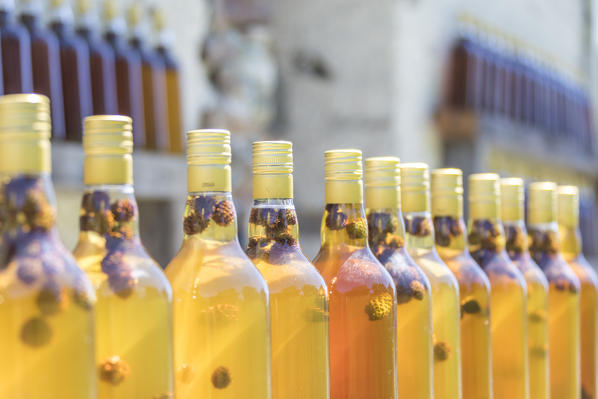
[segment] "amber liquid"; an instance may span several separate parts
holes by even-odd
[[[114,215],[107,220],[116,220],[105,234],[100,223],[94,224],[97,218],[86,224],[86,220],[82,220],[82,229],[74,255],[79,264],[88,275],[96,291],[97,301],[95,312],[96,364],[98,383],[98,399],[171,398],[174,390],[173,383],[172,318],[171,312],[172,294],[168,281],[157,264],[149,257],[135,233],[137,220],[137,211],[131,188],[126,186],[122,189],[102,191],[102,187],[87,191],[84,197],[81,218],[92,217],[102,212],[110,212]],[[127,201],[131,206],[130,220],[123,221],[118,225],[119,213],[111,210],[118,206],[119,201]],[[121,275],[130,276],[133,280],[124,285],[114,283]],[[121,236],[126,230],[131,236]],[[94,200],[103,196],[106,200]],[[111,372],[110,367],[118,369]]]
[[[549,315],[549,358],[550,380],[550,398],[579,398],[581,394],[580,381],[580,308],[579,281],[572,270],[558,251],[558,243],[555,225],[529,227],[531,240],[530,251],[535,261],[543,271],[549,283],[548,303]]]
[[[596,385],[597,375],[598,308],[598,277],[595,271],[581,252],[581,238],[578,231],[560,226],[560,231],[562,239],[563,256],[578,278],[581,284],[580,301],[581,355],[581,398],[598,398]]]
[[[180,89],[179,84],[179,70],[178,66],[173,58],[166,48],[158,46],[157,50],[165,62],[167,111],[169,139],[169,147],[171,152],[183,152],[183,136],[181,122]]]
[[[124,115],[130,116],[135,122],[133,126],[134,143],[136,147],[143,147],[145,144],[145,126],[142,63],[141,59],[138,54],[126,45],[122,43],[122,39],[113,32],[107,32],[104,37],[112,47],[115,54],[115,66],[117,90],[118,113]]]
[[[428,279],[408,254],[404,244],[404,229],[401,213],[395,209],[380,209],[372,210],[368,209],[368,239],[370,247],[378,259],[382,263],[393,279],[397,294],[397,318],[398,398],[431,399],[433,396],[433,377],[432,306],[431,291]]]
[[[62,80],[60,66],[60,51],[59,44],[55,36],[51,31],[41,28],[37,16],[26,14],[21,15],[21,21],[27,28],[29,32],[31,41],[31,57],[33,77],[33,92],[46,95],[50,100],[50,104],[52,112],[52,136],[63,139],[65,136],[65,128],[62,87]]]
[[[528,340],[529,376],[530,397],[544,399],[549,397],[548,326],[548,283],[543,273],[531,258],[527,250],[527,234],[523,222],[511,223],[505,223],[508,255],[523,275],[527,285]]]
[[[247,251],[250,257],[268,284],[270,302],[272,369],[272,397],[282,399],[329,398],[328,301],[326,286],[324,280],[303,254],[297,242],[297,228],[295,211],[290,201],[269,202],[261,201],[254,203],[253,213],[266,212],[272,215],[285,215],[287,210],[295,222],[286,225],[283,231],[272,234],[265,225],[267,217],[261,219],[264,223],[250,223],[250,239],[257,240],[270,234],[270,242],[263,241],[261,246],[254,251]],[[284,241],[285,233],[290,236]],[[285,243],[281,245],[274,240]]]
[[[33,90],[33,77],[31,61],[31,49],[29,36],[26,29],[12,22],[12,14],[2,9],[0,12],[0,44],[3,62],[2,69],[3,84],[4,94],[29,93]]]
[[[166,274],[173,287],[175,360],[175,393],[177,398],[237,398],[259,399],[270,398],[270,360],[268,298],[267,286],[260,274],[241,249],[237,240],[235,221],[225,228],[210,221],[210,225],[201,233],[187,234],[180,251],[167,267]],[[186,219],[190,216],[193,207],[189,204],[186,209]],[[213,198],[230,200],[230,194],[225,197],[222,193]],[[190,196],[188,204],[198,196]]]
[[[78,399],[83,398],[95,398],[95,371],[93,347],[93,291],[88,280],[59,240],[57,231],[48,225],[24,228],[21,218],[16,217],[18,227],[3,219],[2,230],[0,272],[0,326],[0,372],[2,376],[0,387],[0,397],[29,399],[50,398]],[[1,187],[3,199],[0,203],[0,209],[10,215],[31,215],[32,207],[23,205],[28,194],[33,194],[32,198],[43,199],[37,203],[36,219],[53,223],[46,195],[52,196],[49,177],[17,177]]]
[[[140,39],[135,38],[130,41],[131,47],[138,54],[142,61],[142,79],[144,102],[145,129],[146,145],[149,149],[167,150],[169,134],[168,131],[167,108],[167,95],[165,69],[163,61],[157,54],[152,51],[145,49]]]
[[[365,236],[360,239],[350,239],[345,229],[329,230],[324,222],[323,230],[323,244],[313,263],[323,276],[328,286],[329,298],[330,376],[331,385],[330,394],[331,399],[348,398],[361,398],[384,399],[397,397],[396,374],[396,296],[392,278],[369,250]],[[342,212],[351,220],[359,220],[365,222],[365,216],[359,205],[342,205]],[[371,314],[373,300],[385,303],[380,317]],[[327,219],[328,210],[323,217]]]
[[[52,22],[51,27],[59,39],[60,47],[60,58],[65,120],[66,136],[67,140],[75,140],[80,141],[82,138],[82,122],[85,117],[92,114],[91,82],[88,49],[86,43],[81,39],[67,32],[65,25],[61,22]]]
[[[428,212],[420,213],[404,213],[406,229],[407,247],[410,255],[416,263],[426,275],[430,283],[432,294],[433,328],[434,362],[434,395],[435,399],[446,398],[462,398],[461,374],[460,322],[459,324],[460,310],[458,282],[446,265],[442,261],[434,249],[434,239],[431,229],[432,223]],[[429,226],[428,234],[416,235],[410,227],[416,218]]]
[[[89,49],[89,57],[93,110],[93,114],[97,115],[108,114],[116,114],[118,111],[116,88],[116,75],[114,55],[111,47],[100,39],[94,37],[90,29],[86,27],[81,27],[77,30],[77,34],[87,41]]]

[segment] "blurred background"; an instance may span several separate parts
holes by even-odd
[[[425,161],[432,167],[460,167],[466,174],[485,171],[524,177],[527,181],[547,179],[580,186],[582,231],[585,251],[592,259],[598,257],[598,215],[596,207],[598,164],[595,123],[598,88],[598,6],[593,0],[504,0],[498,3],[479,0],[379,0],[373,3],[354,0],[70,0],[0,0],[0,37],[2,49],[2,89],[4,93],[37,91],[53,98],[53,162],[59,209],[59,227],[66,244],[73,248],[78,234],[78,211],[82,187],[81,117],[96,113],[121,113],[134,116],[135,152],[135,183],[140,209],[142,238],[150,253],[164,266],[175,255],[182,238],[181,219],[185,201],[186,179],[183,131],[210,126],[232,130],[233,182],[242,246],[246,241],[247,214],[251,205],[251,141],[267,139],[283,139],[294,141],[296,205],[299,213],[303,249],[310,258],[317,252],[324,197],[323,150],[351,146],[362,149],[365,156],[396,155],[403,161]]]

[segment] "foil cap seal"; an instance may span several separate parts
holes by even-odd
[[[502,221],[510,221],[510,222],[523,220],[524,216],[524,183],[523,179],[516,177],[510,177],[500,179],[500,193],[501,215]]]
[[[363,203],[363,184],[362,179],[363,175],[362,156],[362,151],[355,149],[339,149],[335,150],[330,150],[325,152],[325,193],[326,203]]]
[[[50,143],[51,127],[50,104],[49,99],[43,95],[33,94],[14,94],[10,95],[0,96],[0,173],[19,174],[50,172],[51,168],[51,154]]]
[[[200,129],[187,132],[187,153],[188,175],[188,188],[189,192],[206,192],[210,191],[221,192],[231,192],[231,157],[230,132],[223,129]]]
[[[431,171],[431,203],[433,216],[450,216],[463,217],[463,174],[461,170],[456,168],[440,168]]]
[[[400,172],[399,167],[400,161],[399,157],[385,156],[379,157],[370,157],[365,160],[365,184],[366,206],[370,209],[400,209]]]
[[[547,181],[545,182],[534,182],[529,185],[528,216],[529,224],[538,224],[551,223],[556,221],[556,195],[557,187],[556,183]]]
[[[293,198],[293,164],[292,143],[288,141],[257,141],[252,144],[253,191],[253,199],[281,198]]]
[[[430,198],[429,200],[430,189],[429,166],[425,163],[418,162],[416,163],[404,163],[400,164],[401,194],[401,200],[403,211],[408,213],[415,212],[426,212],[430,210]]]
[[[469,203],[470,219],[474,220],[483,219],[487,219],[496,220],[500,218],[500,186],[499,182],[500,178],[498,174],[492,173],[477,173],[469,175],[469,193],[468,197]]]
[[[578,186],[566,185],[564,186],[558,186],[557,191],[557,219],[559,224],[565,227],[573,228],[577,228],[579,224],[579,191]]]
[[[84,121],[83,147],[86,156],[84,163],[84,184],[89,185],[122,184],[133,184],[132,154],[133,150],[132,119],[130,117],[121,115],[95,115],[86,117]]]

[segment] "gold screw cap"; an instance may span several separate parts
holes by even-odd
[[[14,94],[10,95],[0,96],[0,171],[9,174],[20,174],[50,172],[51,168],[51,154],[50,143],[51,127],[50,104],[49,99],[43,95],[33,94]]]
[[[516,221],[523,220],[524,216],[524,183],[523,179],[516,177],[510,177],[500,179],[500,193],[501,215],[501,219],[504,221]]]
[[[499,182],[500,178],[498,174],[492,173],[477,173],[469,176],[469,193],[468,197],[469,201],[470,219],[489,219],[494,220],[499,219],[500,187]]]
[[[566,185],[564,186],[558,186],[557,191],[557,219],[559,224],[571,228],[577,228],[579,223],[579,190],[577,186]]]
[[[231,191],[231,155],[230,132],[222,129],[202,129],[187,131],[187,153],[188,175],[188,188],[189,192],[204,192],[208,191],[223,192],[227,192]]]
[[[430,181],[428,164],[418,162],[416,163],[404,163],[400,164],[401,194],[401,199],[402,207],[404,212],[424,212],[429,211],[430,207],[429,203]]]
[[[86,155],[84,165],[84,181],[86,185],[119,184],[133,184],[132,158],[133,146],[132,121],[131,117],[120,115],[95,115],[84,118],[83,147]]]
[[[360,150],[354,149],[340,149],[336,150],[330,150],[325,152],[325,193],[326,203],[363,203],[363,187],[362,178],[363,174],[362,165],[362,154]]]
[[[556,221],[556,195],[557,185],[553,182],[532,182],[529,187],[528,216],[530,224],[534,224],[551,223]]]
[[[463,214],[463,175],[461,170],[456,168],[440,168],[431,171],[431,196],[432,214],[435,216],[452,216],[461,217]]]
[[[293,198],[293,164],[292,143],[288,141],[257,141],[252,144],[253,189],[253,199],[280,198]]]
[[[371,209],[400,209],[400,169],[399,171],[400,158],[389,156],[383,156],[381,157],[370,157],[365,160],[365,168],[366,206]]]

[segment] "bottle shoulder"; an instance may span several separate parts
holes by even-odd
[[[173,288],[176,297],[178,291],[190,291],[198,289],[208,292],[219,292],[223,290],[250,288],[260,291],[267,291],[267,284],[258,270],[243,251],[236,240],[225,242],[206,240],[195,237],[191,237],[184,242],[179,251],[166,267],[165,272]]]
[[[329,290],[333,290],[341,292],[366,289],[370,290],[373,286],[383,286],[394,291],[394,283],[392,277],[385,268],[376,258],[368,247],[357,247],[346,245],[337,245],[333,248],[328,247],[323,247],[314,259],[313,263],[320,272],[329,286]]]
[[[598,275],[595,269],[592,267],[583,254],[580,254],[573,259],[568,261],[569,264],[580,281],[581,285],[592,285],[598,288]]]
[[[432,287],[437,284],[443,284],[452,286],[456,291],[458,288],[458,282],[455,276],[433,248],[425,251],[420,250],[410,251],[410,254],[413,259],[426,275],[430,281]]]

